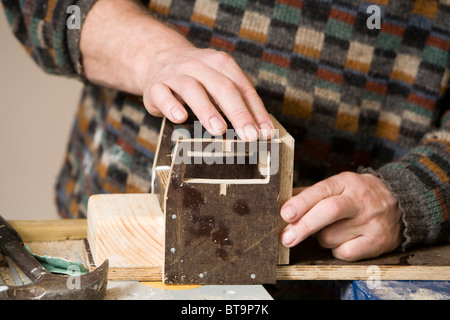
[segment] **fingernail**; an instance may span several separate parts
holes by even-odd
[[[274,135],[274,130],[268,123],[264,123],[260,125],[261,136],[265,139],[269,139],[273,137]]]
[[[211,128],[214,132],[214,133],[221,134],[222,134],[224,130],[226,127],[225,123],[222,121],[217,117],[212,117],[209,121]]]
[[[248,141],[254,141],[258,139],[258,133],[256,129],[252,124],[249,124],[244,127],[244,132],[245,136]]]
[[[285,220],[291,220],[295,217],[296,213],[296,212],[295,208],[290,205],[282,209],[282,211],[281,214]]]
[[[175,107],[171,109],[171,114],[173,118],[175,121],[179,121],[183,120],[185,116],[185,112],[179,108],[177,107]]]
[[[295,241],[296,237],[295,233],[291,230],[289,229],[283,233],[282,236],[281,240],[283,244],[283,245],[287,246],[291,244],[291,243]]]

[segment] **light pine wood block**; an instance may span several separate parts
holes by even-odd
[[[122,267],[126,268],[158,266],[162,266],[163,248],[164,218],[157,197],[153,194],[103,194],[91,196],[88,203],[88,214],[87,221],[88,227],[87,236],[94,263],[99,266],[105,259],[109,259],[110,268]]]

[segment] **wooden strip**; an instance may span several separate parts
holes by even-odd
[[[406,253],[396,253],[365,261],[352,263],[344,262],[333,258],[326,249],[319,250],[314,241],[305,241],[297,250],[305,261],[298,261],[293,257],[294,265],[277,266],[276,280],[368,280],[372,279],[387,280],[415,280],[450,281],[450,262],[447,258],[450,254],[450,245],[422,248]],[[59,241],[71,243],[65,239],[85,239],[87,232],[86,219],[76,220],[15,220],[9,221],[16,229],[26,242],[31,241],[48,241],[48,246],[54,246]],[[162,281],[162,266],[153,266],[151,267],[111,267],[108,276],[108,280],[123,281],[131,280],[140,281]],[[4,268],[0,258],[0,274]],[[40,243],[40,248],[44,248],[44,244]],[[95,264],[90,267],[95,268]]]
[[[280,191],[280,201],[279,199],[280,209],[285,202],[292,197],[293,181],[293,175],[294,153],[295,141],[277,120],[272,115],[271,117],[276,129],[278,129],[278,137],[281,142],[280,159],[280,184],[281,182]],[[289,264],[289,248],[285,247],[279,239],[278,248],[278,265]],[[279,214],[279,234],[283,230],[286,225],[286,223]]]
[[[108,280],[113,281],[158,281],[158,282],[162,281],[162,267],[142,267],[141,268],[137,267],[136,268],[132,267],[123,268],[113,267],[109,268],[108,276]]]
[[[293,265],[291,266],[278,266],[277,273],[277,280],[367,280],[371,279],[376,280],[450,280],[450,266],[410,266],[356,265],[327,266],[317,265]]]
[[[450,266],[393,266],[373,265],[369,266],[365,265],[349,265],[331,266],[311,265],[307,266],[301,265],[294,265],[288,266],[285,265],[277,267],[276,281],[287,280],[383,280],[407,280],[450,281]],[[110,268],[108,279],[114,281],[162,281],[162,267],[149,267],[133,268]]]
[[[19,234],[24,242],[39,241],[55,241],[66,240],[87,239],[87,223],[86,219],[61,219],[59,220],[12,220],[8,221]]]

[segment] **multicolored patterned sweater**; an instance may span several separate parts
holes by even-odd
[[[450,241],[450,94],[448,90],[450,74],[450,1],[407,0],[403,1],[384,0],[370,1],[338,0],[153,0],[143,2],[156,16],[176,27],[198,47],[209,47],[228,52],[251,77],[267,108],[295,138],[295,185],[308,185],[344,170],[374,173],[382,178],[398,200],[404,216],[405,227],[403,249],[418,245],[436,244]],[[62,217],[80,218],[85,216],[87,199],[91,194],[122,192],[150,192],[151,170],[161,119],[153,117],[145,111],[141,98],[91,84],[83,77],[78,46],[80,31],[66,28],[67,6],[74,4],[80,7],[83,21],[95,0],[2,0],[8,21],[14,33],[34,60],[48,73],[80,78],[85,84],[64,162],[56,186],[56,201]],[[380,28],[369,28],[367,20],[371,18],[370,4],[380,8]]]

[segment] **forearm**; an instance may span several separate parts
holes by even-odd
[[[270,138],[274,134],[272,121],[250,80],[230,55],[215,50],[195,48],[184,36],[165,24],[158,21],[138,2],[131,0],[100,0],[91,9],[82,28],[80,44],[85,75],[93,83],[142,96],[145,108],[153,115],[158,116],[165,115],[172,122],[180,123],[186,120],[187,114],[183,103],[191,109],[205,128],[213,135],[224,135],[227,125],[218,109],[225,115],[243,140],[255,140],[259,137]]]
[[[192,46],[181,34],[152,17],[150,13],[137,1],[129,0],[99,0],[90,11],[83,26],[80,41],[80,47],[85,75],[93,83],[139,95],[142,95],[146,85],[148,71],[154,65],[159,54],[174,47],[180,48]]]

